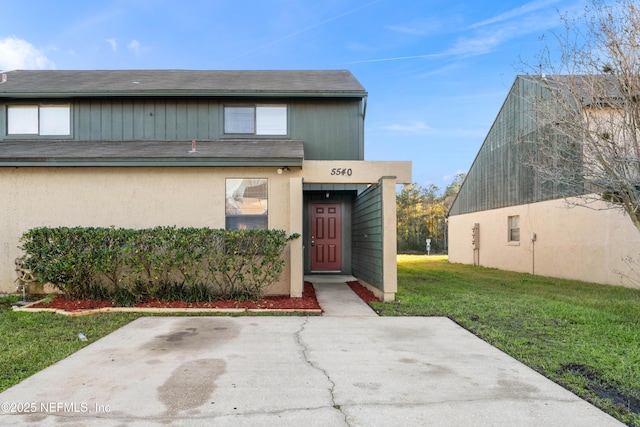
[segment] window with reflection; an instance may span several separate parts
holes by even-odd
[[[225,222],[226,229],[268,229],[268,180],[264,178],[227,178],[226,183],[225,214],[226,218]]]

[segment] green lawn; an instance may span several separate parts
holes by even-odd
[[[0,297],[0,392],[18,383],[26,378],[66,357],[137,318],[146,315],[138,313],[110,313],[73,317],[47,312],[14,312],[10,306],[21,298],[19,296]],[[175,313],[170,316],[180,315],[185,316],[192,315],[196,316],[229,315],[224,313],[192,313]],[[277,314],[283,316],[295,316],[301,313],[286,312]],[[244,315],[258,316],[275,315],[263,313],[245,313]],[[78,337],[79,332],[84,334],[88,340],[83,342]]]
[[[398,257],[398,290],[396,303],[374,303],[375,310],[386,316],[446,316],[483,339],[601,408],[629,425],[640,426],[640,290],[592,284],[510,272],[468,265],[450,264],[446,257],[402,255]]]
[[[449,264],[446,257],[398,256],[399,289],[396,302],[372,304],[379,313],[386,316],[446,316],[490,343],[630,425],[640,427],[640,290],[591,284],[457,264]],[[137,318],[141,314],[115,313],[76,317],[72,318],[50,313],[13,312],[9,307],[18,297],[7,297],[0,300],[0,392]],[[81,332],[89,338],[87,342],[80,341],[76,335]]]
[[[114,313],[75,317],[69,317],[53,313],[43,312],[35,313],[15,312],[11,311],[11,304],[20,299],[13,296],[0,298],[0,367],[0,391],[4,390],[52,364],[64,358],[103,336],[108,334],[141,315],[129,313]],[[82,332],[87,338],[86,342],[81,341],[76,335]]]

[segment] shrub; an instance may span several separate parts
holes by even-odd
[[[30,269],[41,283],[52,282],[69,298],[91,298],[108,295],[120,304],[131,305],[148,298],[169,299],[184,298],[193,301],[203,301],[215,299],[260,299],[266,288],[281,276],[285,263],[281,253],[289,241],[300,236],[296,234],[288,236],[284,230],[218,230],[203,228],[160,227],[138,230],[116,228],[42,227],[30,230],[21,237],[21,248],[25,253],[25,267]]]

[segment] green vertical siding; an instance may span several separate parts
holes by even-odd
[[[221,136],[219,123],[219,105],[218,101],[198,100],[138,100],[134,101],[124,100],[79,100],[74,102],[75,119],[74,140],[174,140],[197,139],[217,139]]]
[[[134,103],[131,101],[123,101],[121,108],[122,108],[122,120],[115,124],[115,126],[120,126],[122,133],[122,140],[132,140],[134,137]],[[80,136],[77,136],[77,139],[80,139]]]
[[[222,124],[222,105],[230,100],[186,98],[149,98],[133,99],[119,98],[83,99],[68,100],[72,106],[72,139],[78,141],[192,140],[216,140],[224,138]],[[245,99],[234,102],[259,103],[271,102],[286,103],[289,107],[289,134],[284,137],[304,141],[305,158],[311,160],[364,160],[364,148],[362,103],[361,99],[339,99],[310,98],[306,99],[255,100]],[[0,103],[0,123],[6,124],[6,106]],[[6,129],[0,135],[0,140],[6,139]],[[266,138],[252,135],[246,138]]]
[[[364,138],[361,131],[362,116],[360,100],[344,100],[301,100],[293,102],[289,117],[290,121],[290,131],[292,138],[304,140],[305,159],[312,160],[329,160],[333,159],[352,160],[364,160]]]
[[[542,183],[533,170],[526,162],[527,150],[531,150],[531,145],[524,142],[536,138],[537,132],[543,132],[536,127],[531,100],[549,95],[536,81],[523,77],[518,77],[511,89],[472,165],[462,186],[448,214],[455,215],[525,204],[567,196],[567,190],[559,187],[552,183]]]
[[[383,291],[383,236],[382,199],[382,185],[373,185],[357,197],[353,207],[352,226],[352,244],[353,248],[352,263],[353,274]]]

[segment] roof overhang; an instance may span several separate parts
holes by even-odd
[[[0,142],[0,166],[159,166],[274,166],[278,167],[293,166],[302,167],[304,155],[303,142],[299,140],[233,140],[195,141],[195,151],[192,141],[63,141],[21,140]]]
[[[172,91],[164,90],[152,91],[108,91],[42,92],[37,93],[37,97],[42,99],[97,98],[105,97],[116,98],[139,98],[160,97],[169,98],[173,97],[192,98],[310,98],[344,98],[361,99],[366,97],[367,93],[319,91],[318,92],[308,91],[204,91]],[[34,93],[26,92],[19,92],[8,94],[0,93],[0,99],[35,99]]]

